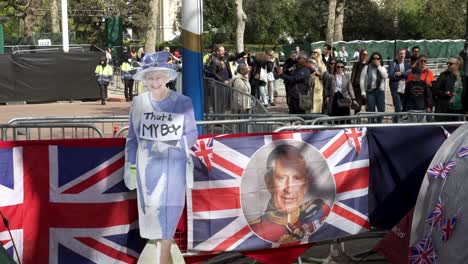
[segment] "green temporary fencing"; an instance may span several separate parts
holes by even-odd
[[[459,40],[396,40],[396,48],[411,48],[415,46],[419,46],[422,53],[430,58],[447,58],[450,56],[458,56],[460,52],[464,49],[465,40],[457,39]],[[371,53],[376,51],[381,53],[382,57],[386,60],[394,58],[395,40],[381,40],[377,41],[373,40],[365,41],[358,41],[347,41],[333,42],[333,46],[339,51],[344,46],[349,54],[349,58],[351,59],[356,49],[359,48],[364,47]],[[320,41],[304,45],[304,44],[299,45],[295,44],[283,45],[283,50],[288,56],[290,52],[295,50],[298,45],[303,51],[309,53],[316,48],[322,48],[325,43],[324,41]]]

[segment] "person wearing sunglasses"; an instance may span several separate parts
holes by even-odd
[[[350,116],[350,104],[346,106],[340,105],[338,101],[341,99],[351,100],[351,104],[356,104],[355,95],[352,86],[349,74],[345,74],[344,71],[345,63],[342,61],[337,61],[335,66],[335,70],[333,74],[328,74],[328,81],[325,83],[327,84],[324,90],[324,94],[325,102],[329,115],[334,116]]]
[[[440,74],[435,83],[433,89],[433,93],[436,99],[435,106],[435,113],[452,113],[457,114],[464,113],[468,113],[468,93],[466,76],[462,76],[460,71],[463,66],[463,62],[461,58],[457,56],[452,56],[448,58],[447,69]],[[452,121],[457,120],[457,118],[436,116],[435,119],[438,121]]]
[[[428,59],[426,55],[421,55],[416,63],[416,67],[419,67],[422,71],[420,78],[422,80],[429,86],[427,87],[432,87],[432,83],[435,79],[435,75],[434,74],[427,66]],[[414,79],[412,72],[408,76],[407,80],[408,82]]]
[[[385,112],[385,88],[388,75],[387,71],[383,65],[382,61],[382,57],[379,52],[375,52],[371,54],[371,55],[367,65],[363,69],[361,72],[360,81],[361,94],[366,101],[367,107],[367,111],[371,112],[375,112],[377,106],[378,112]],[[378,120],[381,122],[381,119]]]
[[[401,112],[402,108],[401,103],[403,96],[405,92],[405,86],[408,75],[411,73],[411,63],[405,59],[406,53],[406,49],[399,49],[398,52],[397,58],[389,64],[389,72],[390,88],[395,112]]]

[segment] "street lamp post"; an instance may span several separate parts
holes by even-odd
[[[394,58],[396,58],[397,48],[397,43],[398,29],[399,19],[398,21],[398,16],[395,16],[394,20],[393,18],[394,35]]]

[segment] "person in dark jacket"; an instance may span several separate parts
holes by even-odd
[[[307,55],[304,53],[299,53],[298,57],[295,71],[290,75],[285,74],[282,69],[278,67],[277,70],[279,77],[284,80],[288,85],[290,87],[287,94],[289,111],[290,114],[304,114],[306,111],[299,109],[299,95],[306,95],[310,89],[309,85],[309,81],[311,73],[311,69],[305,65],[308,59]],[[294,88],[297,87],[297,89]]]
[[[220,82],[224,82],[224,83],[228,84],[232,78],[232,73],[229,61],[236,61],[243,57],[247,53],[242,52],[234,56],[230,56],[225,53],[224,46],[220,45],[216,45],[214,49],[214,55],[208,67],[209,72],[211,77]]]
[[[453,56],[448,59],[447,66],[447,70],[441,73],[433,87],[433,92],[435,99],[435,113],[453,113],[455,114],[468,113],[468,96],[466,76],[462,76],[460,72],[463,63],[461,58],[457,56]],[[450,121],[457,120],[457,118],[445,117],[436,117],[436,121]]]
[[[414,67],[411,71],[413,78],[412,80],[407,82],[405,91],[402,103],[403,111],[423,111],[428,113],[431,112],[432,104],[432,94],[429,88],[424,80],[421,80],[422,69],[418,67]],[[424,122],[425,119],[424,116],[413,116],[409,115],[410,122]]]
[[[289,57],[285,62],[282,69],[283,69],[283,73],[286,75],[293,75],[291,74],[295,71],[297,62],[297,55],[298,55],[296,51],[292,51],[294,52],[291,52]],[[288,94],[289,88],[288,84],[285,80],[284,82],[286,93],[287,94]]]

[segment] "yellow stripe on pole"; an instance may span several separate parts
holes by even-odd
[[[182,31],[182,35],[183,43],[184,48],[188,49],[194,52],[202,52],[202,36],[193,33],[183,29]]]

